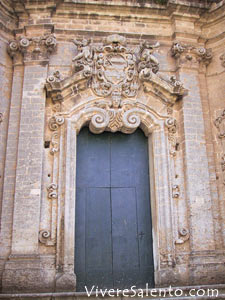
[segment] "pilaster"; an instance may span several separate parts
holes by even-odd
[[[176,69],[179,77],[189,91],[188,95],[184,98],[181,109],[182,129],[181,145],[184,155],[185,175],[186,197],[189,217],[190,237],[190,283],[196,284],[200,283],[202,284],[210,282],[215,278],[216,283],[222,281],[223,267],[218,271],[218,262],[214,253],[216,248],[215,241],[214,221],[212,211],[213,202],[211,196],[209,166],[206,144],[205,129],[205,125],[200,88],[201,84],[200,79],[205,73],[206,69],[212,58],[212,54],[211,49],[206,49],[202,46],[196,46],[192,44],[178,42],[176,41],[171,48],[171,52],[176,61]],[[210,273],[204,265],[210,263],[214,264]]]
[[[53,288],[54,274],[46,275],[43,269],[39,255],[39,230],[42,176],[43,154],[43,144],[45,112],[45,96],[44,85],[47,75],[49,56],[52,51],[56,48],[56,40],[53,34],[48,34],[36,37],[20,37],[9,43],[8,52],[13,59],[16,67],[15,71],[23,66],[23,86],[20,86],[21,92],[21,102],[17,100],[21,106],[20,113],[20,120],[18,115],[17,126],[19,134],[18,137],[18,144],[14,141],[15,146],[14,153],[17,158],[15,180],[15,189],[13,217],[11,253],[5,267],[3,278],[3,291],[44,291]]]

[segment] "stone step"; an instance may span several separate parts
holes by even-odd
[[[99,290],[90,293],[89,289],[87,292],[61,292],[39,293],[14,293],[0,294],[0,299],[15,299],[26,300],[30,299],[45,300],[76,300],[86,300],[91,299],[91,300],[103,298],[108,299],[115,298],[123,300],[142,299],[171,300],[191,300],[196,299],[201,300],[216,299],[218,300],[225,299],[225,284],[219,284],[217,285],[204,285],[179,287],[170,287],[154,288],[146,290],[147,289],[137,289],[131,288],[131,290],[113,290]]]

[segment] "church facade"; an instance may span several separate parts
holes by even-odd
[[[1,215],[0,240],[0,276],[2,293],[69,292],[84,291],[84,286],[89,286],[129,288],[134,285],[141,288],[146,282],[151,287],[208,285],[225,284],[225,109],[224,102],[225,80],[225,1],[129,1],[82,1],[62,0],[36,1],[2,0],[0,6],[1,95],[0,100],[0,170],[0,211]]]

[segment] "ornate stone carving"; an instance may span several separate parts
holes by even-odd
[[[170,82],[174,87],[174,91],[179,94],[180,92],[181,94],[184,88],[183,87],[183,83],[182,85],[181,81],[180,81],[175,78],[177,77],[173,75],[173,76],[170,77]]]
[[[160,254],[160,262],[162,267],[167,267],[167,266],[171,267],[175,267],[176,264],[175,259],[174,259],[172,254],[166,253],[162,251]]]
[[[189,241],[190,235],[189,230],[185,228],[183,228],[178,231],[179,235],[179,237],[176,241],[175,243],[178,244],[182,244],[186,242],[188,239]]]
[[[47,187],[48,193],[48,198],[52,199],[56,199],[58,196],[57,190],[58,188],[57,184],[53,183],[52,183]]]
[[[144,115],[146,118],[146,122],[148,122],[148,130],[151,131],[155,126],[154,122],[151,118],[148,112],[144,107],[140,107],[136,106],[130,101],[121,101],[116,98],[110,101],[103,101],[96,102],[94,107],[86,106],[85,111],[86,115],[91,115],[90,120],[89,127],[91,132],[96,133],[100,133],[104,131],[109,131],[113,132],[120,131],[126,133],[131,133],[135,131],[139,126],[141,122],[141,115]],[[142,129],[145,131],[145,128]],[[148,134],[147,132],[144,133]]]
[[[54,242],[51,238],[51,231],[49,230],[40,230],[39,233],[39,241],[47,246],[54,246],[55,244],[55,240]]]
[[[168,129],[168,139],[170,143],[170,155],[172,156],[176,156],[176,152],[179,144],[178,145],[176,135],[177,127],[177,123],[175,119],[173,118],[169,118],[165,120],[165,124]]]
[[[48,59],[51,52],[52,53],[56,47],[57,42],[55,36],[52,34],[48,35],[46,35],[38,37],[21,37],[16,40],[10,41],[8,47],[8,51],[9,55],[13,58],[15,58],[17,54],[21,53],[23,56],[25,60],[37,60]]]
[[[47,96],[51,98],[53,102],[58,102],[77,94],[88,88],[98,97],[122,100],[126,98],[133,98],[138,97],[138,93],[142,90],[151,92],[163,100],[166,105],[175,103],[175,101],[187,93],[178,80],[174,80],[168,81],[157,75],[159,68],[159,63],[157,59],[153,54],[154,50],[159,47],[159,43],[152,44],[146,41],[142,42],[139,48],[131,47],[127,46],[125,37],[115,34],[106,38],[105,42],[97,45],[86,39],[80,41],[76,40],[73,41],[77,48],[78,52],[73,59],[74,68],[74,72],[72,76],[64,79],[60,77],[55,76],[48,78],[46,84]]]
[[[194,61],[194,57],[196,62],[200,62],[207,66],[211,61],[212,59],[212,49],[207,49],[203,47],[196,47],[192,45],[183,44],[179,42],[175,41],[177,42],[174,42],[171,48],[171,54],[174,58],[179,59],[177,58],[182,58],[182,62],[189,61]]]
[[[215,119],[214,123],[219,132],[218,136],[220,139],[225,138],[225,109],[224,109],[220,116],[216,118],[216,121]]]
[[[175,198],[179,198],[180,194],[180,189],[178,185],[173,185],[172,188],[172,197]]]
[[[64,122],[64,117],[62,116],[55,115],[51,117],[49,121],[49,126],[50,130],[53,130],[54,131],[58,129],[60,125],[61,126]]]
[[[220,56],[221,64],[224,68],[225,66],[225,53]]]
[[[51,138],[51,142],[50,153],[53,155],[57,152],[59,151],[59,135],[60,137],[58,130],[61,125],[64,124],[64,118],[63,116],[55,115],[51,117],[49,121],[49,127],[51,131],[53,131]]]
[[[63,77],[61,73],[60,73],[58,70],[54,72],[52,76],[51,74],[46,80],[47,83],[58,82],[62,81],[63,79]]]
[[[159,47],[159,43],[157,43],[154,45],[152,45],[148,43],[146,41],[142,43],[140,51],[140,61],[138,64],[138,66],[139,78],[143,80],[147,80],[151,78],[152,71],[153,73],[157,73],[159,69],[159,63],[157,59],[153,56],[153,53],[154,49]]]

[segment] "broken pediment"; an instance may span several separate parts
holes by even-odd
[[[141,89],[147,93],[151,93],[160,98],[166,104],[174,104],[180,98],[187,93],[182,84],[173,75],[169,81],[161,78],[157,73],[159,69],[159,63],[157,59],[154,55],[154,49],[159,47],[159,43],[151,44],[145,40],[138,48],[127,47],[126,37],[115,34],[107,37],[104,43],[96,45],[89,40],[85,39],[81,41],[75,40],[73,41],[77,48],[78,52],[73,59],[73,74],[70,78],[63,79],[57,71],[52,76],[48,77],[46,87],[48,96],[52,98],[53,102],[58,101],[62,101],[76,92],[89,88],[98,97],[105,98],[109,98],[114,101],[121,101],[127,98],[137,98],[138,94]]]

